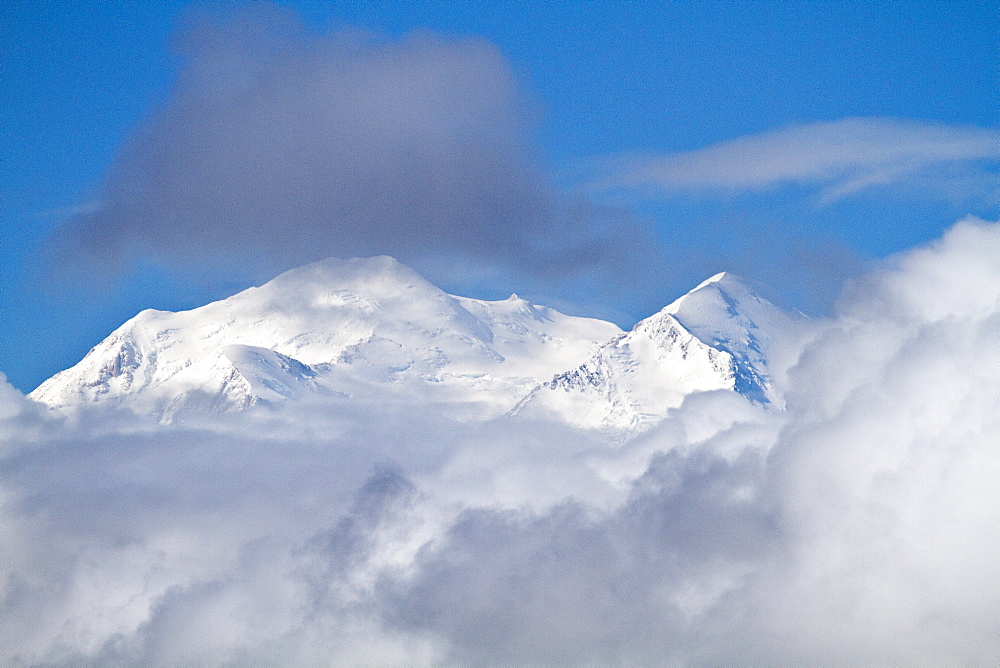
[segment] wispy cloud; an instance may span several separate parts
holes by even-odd
[[[101,206],[99,202],[89,202],[86,203],[46,209],[35,214],[35,217],[41,219],[47,218],[60,219],[91,214],[100,210]]]
[[[821,199],[827,202],[871,188],[899,183],[937,173],[943,183],[959,178],[954,172],[961,165],[962,178],[967,178],[969,173],[991,175],[992,179],[978,183],[981,188],[992,182],[992,198],[1000,194],[995,175],[985,171],[981,163],[996,163],[1000,158],[1000,131],[976,127],[947,125],[886,118],[850,118],[836,121],[807,124],[725,141],[692,151],[620,161],[616,173],[604,182],[605,186],[649,189],[670,193],[695,190],[761,191],[787,184],[813,185],[821,189]]]

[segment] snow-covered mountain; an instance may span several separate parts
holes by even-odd
[[[450,406],[457,416],[488,418],[504,413],[537,384],[590,355],[597,346],[622,330],[601,320],[568,316],[517,298],[492,302],[450,296],[389,256],[370,259],[326,260],[288,271],[264,285],[190,311],[175,313],[147,309],[120,327],[75,366],[52,377],[37,388],[29,397],[54,407],[96,404],[122,407],[167,418],[184,409],[234,410],[298,398],[384,402],[390,397]]]
[[[722,389],[737,391],[758,402],[781,402],[768,368],[774,333],[790,328],[793,320],[730,274],[718,274],[625,334],[614,323],[565,315],[516,297],[494,303],[449,295],[391,257],[345,260],[329,259],[286,272],[266,284],[202,307],[180,313],[146,310],[124,324],[73,367],[44,382],[29,397],[53,407],[92,405],[125,408],[167,420],[183,410],[231,411],[292,401],[341,402],[378,408],[405,402],[428,406],[458,419],[487,420],[506,414],[551,417],[578,427],[631,434],[655,423],[692,392]]]
[[[758,402],[783,405],[780,388],[783,361],[787,354],[786,347],[798,348],[794,341],[803,331],[807,320],[801,313],[789,313],[779,308],[755,292],[745,280],[730,273],[723,272],[708,279],[666,307],[664,311],[703,343],[730,354],[733,358],[735,376],[733,389]]]
[[[617,436],[630,435],[652,426],[693,392],[731,389],[759,403],[782,405],[781,393],[772,378],[769,360],[782,334],[797,330],[800,321],[753,292],[743,280],[727,272],[715,275],[652,316],[638,323],[630,332],[618,335],[602,346],[583,364],[556,376],[549,382],[539,386],[511,412],[516,415],[557,418],[583,428],[596,429]]]

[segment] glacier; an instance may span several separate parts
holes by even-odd
[[[126,410],[167,422],[193,411],[232,412],[293,402],[341,403],[378,409],[394,402],[412,403],[459,421],[486,421],[502,417],[543,417],[621,439],[651,427],[693,392],[731,390],[755,402],[781,406],[780,390],[770,366],[776,343],[801,320],[760,297],[740,277],[717,274],[627,332],[607,321],[567,315],[513,295],[507,300],[487,301],[449,295],[391,256],[342,260],[331,258],[287,271],[269,282],[205,306],[181,312],[146,310],[123,324],[75,365],[42,383],[28,398],[62,411],[90,407]]]

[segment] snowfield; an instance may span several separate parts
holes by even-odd
[[[516,297],[490,302],[448,295],[391,257],[345,260],[329,259],[286,272],[269,283],[182,314],[147,310],[120,327],[76,365],[43,383],[29,398],[56,408],[92,405],[127,409],[168,422],[184,411],[232,411],[299,400],[379,406],[391,395],[459,420],[486,422],[508,413],[543,416],[621,439],[651,427],[693,392],[727,389],[762,403],[780,402],[780,392],[772,380],[767,357],[776,336],[795,331],[800,321],[759,297],[735,276],[719,274],[625,334],[612,322],[569,316]]]

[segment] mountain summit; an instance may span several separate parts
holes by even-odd
[[[612,323],[566,315],[515,296],[499,301],[484,301],[448,295],[400,262],[385,256],[367,259],[328,259],[288,271],[264,285],[187,312],[143,311],[117,329],[73,367],[50,378],[28,396],[58,409],[87,405],[125,408],[165,420],[188,410],[227,412],[294,401],[332,402],[383,409],[395,402],[418,403],[462,420],[488,420],[507,413],[558,419],[579,427],[615,433],[638,432],[655,423],[693,391],[733,390],[759,403],[781,403],[768,366],[776,334],[793,326],[792,318],[753,292],[742,279],[720,273],[625,333]]]
[[[511,412],[516,415],[555,418],[580,427],[599,430],[619,438],[644,430],[662,419],[670,409],[679,406],[686,396],[697,391],[733,390],[758,403],[781,405],[780,393],[772,381],[768,355],[774,348],[776,335],[795,328],[794,319],[752,291],[744,280],[732,274],[720,273],[701,283],[696,288],[652,316],[639,322],[630,332],[616,336],[601,347],[583,364],[555,376],[550,382],[540,385]]]
[[[288,271],[263,286],[249,289],[224,300],[181,313],[145,310],[116,330],[77,365],[52,377],[31,393],[30,398],[57,407],[92,404],[118,406],[167,418],[184,409],[231,411],[257,405],[323,397],[378,402],[394,396],[460,406],[471,415],[489,417],[504,412],[533,387],[561,369],[585,359],[599,344],[621,331],[615,325],[598,320],[572,317],[516,298],[493,302],[450,296],[392,257],[324,260]]]
[[[734,384],[733,389],[750,398],[763,403],[782,402],[772,379],[771,362],[777,353],[778,336],[797,329],[800,320],[778,308],[751,289],[746,280],[725,271],[704,281],[691,291],[662,310],[703,343],[731,355],[733,359]]]

